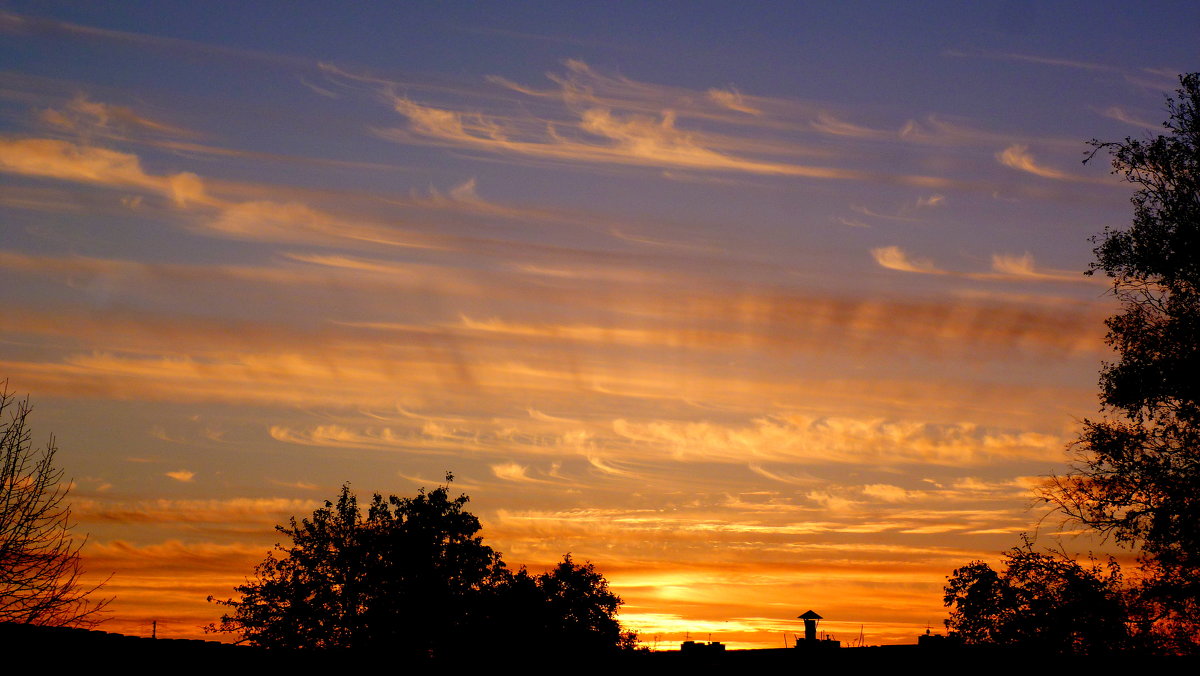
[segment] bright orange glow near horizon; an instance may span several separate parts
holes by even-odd
[[[197,638],[221,613],[206,597],[228,598],[277,540],[273,525],[309,515],[347,481],[357,493],[411,495],[451,472],[509,567],[548,568],[565,554],[594,563],[625,602],[619,617],[648,644],[674,648],[685,636],[743,647],[783,646],[810,607],[842,642],[906,643],[943,620],[942,583],[971,559],[995,560],[1023,534],[1083,554],[1098,544],[1067,531],[1033,497],[1041,480],[1065,469],[1079,419],[1097,414],[1096,375],[1106,351],[1103,320],[1116,307],[1103,278],[1086,276],[1094,233],[1129,222],[1129,189],[1101,160],[1080,165],[1086,139],[1118,139],[1155,130],[1164,95],[1193,64],[1198,8],[1125,10],[1115,3],[1035,10],[1016,4],[753,8],[666,3],[637,8],[556,2],[561,11],[449,3],[308,13],[289,4],[240,7],[168,2],[109,7],[6,2],[0,12],[0,299],[0,380],[32,400],[35,445],[55,436],[91,578],[115,598],[107,631]]]

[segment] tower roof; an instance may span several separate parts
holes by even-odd
[[[817,620],[824,619],[818,614],[811,609],[797,617],[800,619],[813,619]]]

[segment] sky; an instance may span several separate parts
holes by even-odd
[[[1180,73],[1197,69],[1200,4],[1179,2],[523,3],[170,2],[0,2],[0,380],[32,401],[35,444],[57,444],[90,577],[115,598],[107,631],[197,638],[221,613],[206,597],[229,598],[279,538],[272,526],[309,514],[348,482],[355,492],[412,495],[449,473],[508,565],[544,571],[566,553],[595,565],[625,602],[619,618],[650,646],[674,646],[686,636],[746,648],[783,646],[810,607],[843,642],[908,643],[946,617],[941,587],[955,568],[1020,544],[1021,534],[1080,555],[1097,548],[1035,499],[1038,484],[1066,468],[1080,419],[1098,415],[1097,372],[1108,352],[1103,321],[1116,308],[1103,275],[1087,276],[1094,234],[1129,223],[1131,189],[1086,142],[1158,133]]]

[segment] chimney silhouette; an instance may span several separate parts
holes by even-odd
[[[797,617],[804,621],[805,633],[805,641],[817,641],[817,622],[823,618],[811,609]]]

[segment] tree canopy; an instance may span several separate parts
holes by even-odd
[[[1095,259],[1086,274],[1105,273],[1112,281],[1112,292],[1120,303],[1120,312],[1107,319],[1107,340],[1118,360],[1102,364],[1099,383],[1102,418],[1084,420],[1079,438],[1070,446],[1075,458],[1069,473],[1052,478],[1042,495],[1071,519],[1140,550],[1140,570],[1134,583],[1124,582],[1117,564],[1084,566],[1066,556],[1035,553],[1029,540],[1005,554],[1001,571],[977,560],[955,571],[946,584],[944,602],[951,610],[946,627],[965,643],[1004,645],[1062,653],[1100,653],[1124,648],[1187,653],[1200,647],[1200,187],[1200,185],[1200,72],[1182,75],[1176,97],[1167,99],[1166,133],[1150,138],[1108,142],[1093,140],[1087,161],[1103,151],[1111,154],[1113,171],[1135,186],[1132,224],[1126,229],[1107,229],[1093,238]]]
[[[1117,354],[1117,361],[1101,366],[1100,390],[1103,418],[1086,420],[1073,450],[1077,459],[1070,473],[1056,478],[1045,496],[1069,517],[1141,550],[1154,580],[1146,589],[1174,619],[1200,628],[1200,376],[1200,219],[1200,72],[1182,75],[1176,97],[1167,99],[1166,133],[1147,139],[1126,138],[1123,142],[1092,141],[1093,155],[1101,151],[1111,152],[1113,171],[1135,186],[1132,224],[1126,229],[1107,229],[1094,239],[1096,259],[1088,273],[1102,272],[1112,279],[1112,291],[1121,303],[1121,311],[1107,320],[1107,342]]]
[[[500,614],[516,620],[513,624],[521,632],[538,637],[549,649],[585,654],[602,652],[616,646],[631,648],[636,642],[636,636],[623,633],[615,615],[622,600],[609,590],[607,581],[589,562],[579,566],[568,553],[554,568],[540,575],[530,575],[524,568],[504,581],[499,590],[499,599],[503,609]]]
[[[480,521],[464,508],[469,499],[464,495],[451,499],[448,484],[409,498],[374,495],[364,515],[348,485],[344,485],[336,503],[328,501],[309,518],[276,529],[291,540],[291,546],[278,545],[255,570],[255,579],[235,588],[242,598],[216,601],[230,610],[209,630],[239,632],[242,640],[264,647],[280,649],[382,651],[416,658],[461,656],[467,648],[497,650],[541,643],[547,648],[567,646],[591,652],[611,651],[628,643],[615,616],[621,602],[590,563],[577,564],[567,555],[553,570],[541,575],[509,571],[498,553],[482,543]]]
[[[1005,552],[1001,570],[997,571],[983,561],[975,561],[955,570],[945,586],[944,604],[950,608],[950,616],[945,623],[951,635],[968,644],[1006,646],[1058,654],[1094,654],[1117,651],[1129,647],[1129,636],[1126,624],[1128,617],[1120,568],[1110,560],[1107,570],[1096,564],[1085,566],[1067,556],[1035,552],[1027,539],[1024,545]]]
[[[0,621],[51,626],[92,627],[104,619],[102,613],[109,600],[92,596],[103,585],[88,586],[81,583],[83,571],[80,551],[84,542],[72,536],[71,510],[67,500],[69,485],[62,481],[64,471],[53,464],[56,448],[52,437],[42,449],[34,450],[28,419],[31,409],[28,399],[18,400],[8,391],[6,382],[0,385]]]

